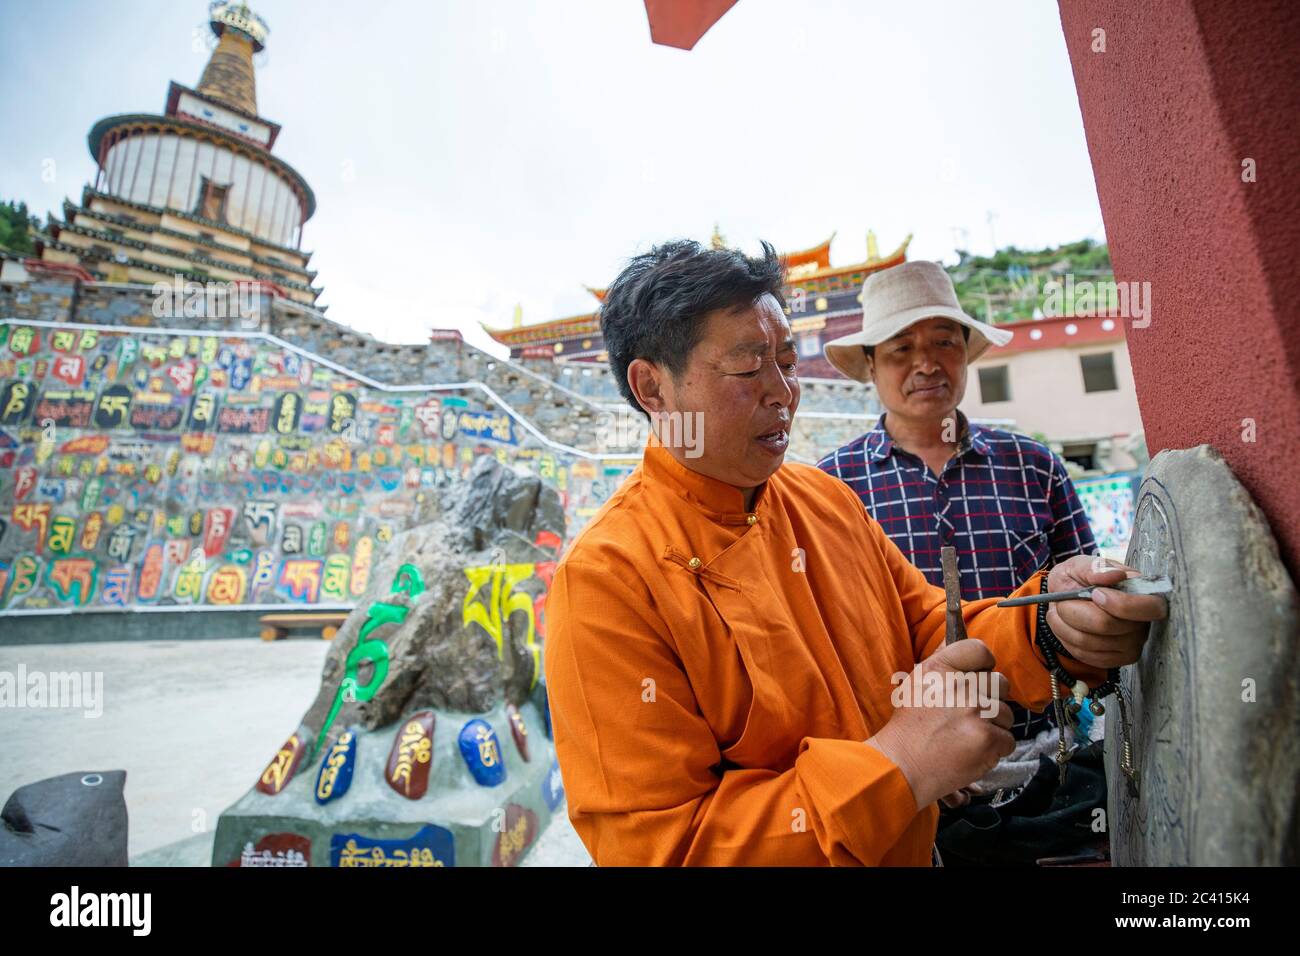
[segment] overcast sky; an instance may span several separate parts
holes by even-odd
[[[651,44],[642,0],[439,0],[435,2],[254,0],[271,31],[257,74],[259,112],[284,127],[273,151],[303,174],[316,193],[318,210],[303,231],[330,318],[392,341],[424,341],[430,327],[459,327],[476,345],[490,343],[477,322],[509,326],[517,302],[529,323],[593,310],[583,285],[606,286],[627,257],[669,237],[709,238],[716,221],[729,242],[751,249],[764,237],[783,250],[806,248],[836,232],[831,261],[843,265],[864,259],[867,229],[875,229],[882,254],[913,232],[910,257],[953,261],[957,246],[987,254],[993,243],[1031,248],[1105,235],[1055,0],[907,0],[740,0],[689,53]],[[162,111],[169,79],[194,87],[210,52],[204,0],[0,1],[0,198],[24,199],[42,219],[94,177],[85,137],[97,119],[117,113]]]

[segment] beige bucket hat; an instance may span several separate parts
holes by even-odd
[[[869,381],[863,346],[879,345],[917,322],[930,318],[945,317],[969,328],[968,361],[973,361],[991,345],[1005,345],[1013,338],[1013,331],[994,328],[967,315],[960,307],[953,284],[946,270],[938,263],[920,260],[905,263],[871,274],[862,287],[863,330],[833,340],[825,344],[824,353],[829,362],[846,376],[861,382]]]

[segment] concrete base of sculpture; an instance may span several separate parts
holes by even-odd
[[[396,795],[384,777],[394,734],[392,729],[371,732],[356,728],[358,757],[346,797],[320,806],[315,800],[320,759],[301,771],[274,797],[253,789],[220,816],[213,848],[213,866],[348,866],[399,865],[397,861],[411,859],[410,848],[430,847],[432,865],[481,866],[516,865],[556,814],[566,812],[552,744],[541,733],[529,735],[530,761],[525,763],[511,741],[501,742],[506,774],[503,784],[485,788],[470,779],[458,748],[457,732],[470,718],[483,718],[494,726],[510,726],[503,707],[487,714],[436,713],[428,791],[418,801]],[[528,725],[541,728],[545,721],[531,702],[519,708]],[[431,826],[448,833],[440,847]],[[308,850],[284,838],[288,834],[302,838]]]
[[[1167,574],[1174,582],[1168,621],[1155,625],[1140,662],[1123,670],[1122,685],[1131,702],[1134,760],[1139,771],[1138,796],[1132,797],[1119,764],[1120,710],[1114,697],[1108,699],[1106,755],[1112,857],[1116,865],[1293,865],[1300,861],[1300,648],[1297,595],[1264,516],[1215,450],[1203,447],[1162,452],[1151,462],[1141,487],[1127,563],[1149,574]]]
[[[402,866],[513,865],[521,860],[564,799],[551,737],[542,670],[546,593],[564,535],[564,519],[557,492],[534,476],[517,474],[487,456],[477,460],[467,481],[421,503],[418,525],[396,536],[372,567],[365,592],[338,632],[324,666],[319,694],[248,794],[221,815],[213,847],[214,866]]]

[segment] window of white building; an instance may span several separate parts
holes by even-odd
[[[1105,353],[1080,356],[1085,392],[1089,393],[1118,390],[1113,353]]]
[[[981,400],[984,404],[1009,401],[1011,397],[1009,383],[1009,366],[982,367],[978,369]]]

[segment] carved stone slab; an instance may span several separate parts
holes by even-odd
[[[1300,635],[1297,630],[1297,595],[1264,516],[1214,448],[1204,446],[1161,452],[1151,463],[1141,486],[1127,562],[1145,573],[1169,575],[1174,584],[1168,620],[1155,625],[1140,662],[1123,670],[1122,685],[1131,702],[1133,760],[1139,771],[1139,795],[1132,798],[1120,768],[1120,715],[1115,697],[1107,700],[1106,757],[1112,858],[1116,865],[1294,865],[1300,857],[1297,806],[1300,789]]]

